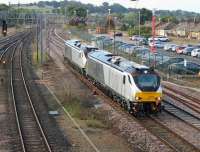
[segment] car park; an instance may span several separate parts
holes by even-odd
[[[182,54],[184,49],[187,47],[185,46],[178,46],[176,49],[176,53],[178,54]]]
[[[157,41],[165,42],[169,42],[169,38],[165,36],[158,36],[154,37],[154,40]],[[151,37],[147,40],[149,41],[153,41],[153,37]]]
[[[122,32],[117,32],[113,35],[116,36],[120,37],[124,35],[123,34]]]
[[[134,41],[143,41],[145,38],[143,36],[135,35],[130,38],[130,39]]]
[[[147,41],[152,42],[153,41],[153,37],[151,37],[147,39],[149,40]],[[154,41],[158,41],[160,40],[156,37],[154,37]]]
[[[175,52],[176,52],[176,50],[179,46],[180,45],[176,45],[172,47],[172,51]]]
[[[163,43],[159,41],[154,41],[156,42],[150,42],[149,45],[150,47],[155,46],[157,48],[164,48],[164,44]]]
[[[128,47],[124,49],[124,52],[131,54],[133,53],[138,46],[134,46],[132,47]]]
[[[192,50],[191,55],[193,57],[200,57],[200,48],[195,48],[197,49]]]
[[[172,51],[172,48],[178,45],[174,44],[165,44],[164,46],[164,50],[167,51]]]
[[[117,49],[122,49],[128,45],[127,43],[123,43],[117,47],[119,48]]]
[[[126,43],[119,41],[115,41],[115,47],[119,47],[125,44],[126,44]]]
[[[158,36],[157,39],[162,42],[168,42],[169,40],[169,38],[165,36]]]
[[[120,46],[119,49],[124,52],[129,53],[133,53],[131,52],[135,51],[133,50],[139,46],[136,46],[132,44],[127,44]]]
[[[182,53],[184,54],[191,55],[192,50],[196,49],[193,47],[185,47],[187,48],[183,49]]]

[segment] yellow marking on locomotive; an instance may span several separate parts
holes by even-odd
[[[136,92],[135,98],[137,101],[142,102],[156,102],[160,101],[162,97],[162,93],[154,92],[138,92],[137,94]]]

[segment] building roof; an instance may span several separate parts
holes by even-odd
[[[169,22],[167,23],[161,24],[157,27],[158,29],[167,30],[173,29],[176,25],[177,24]]]
[[[196,24],[192,22],[193,23],[184,22],[182,22],[178,24],[175,28],[177,30],[182,30],[189,31],[200,32],[200,24]]]

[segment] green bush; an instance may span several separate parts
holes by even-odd
[[[152,31],[151,27],[147,27],[143,26],[140,28],[140,35],[144,36],[145,37],[150,37],[152,35]],[[128,31],[128,35],[130,36],[134,35],[138,35],[139,33],[139,27],[134,26],[136,27],[132,28],[129,28]]]

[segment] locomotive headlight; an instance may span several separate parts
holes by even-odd
[[[135,98],[136,100],[140,100],[142,98],[137,96]]]
[[[157,97],[156,99],[157,101],[161,101],[161,97]]]

